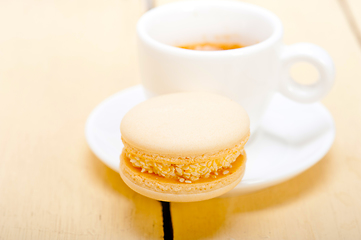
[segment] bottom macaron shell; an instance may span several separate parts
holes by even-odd
[[[229,170],[229,173],[225,175],[220,174],[215,178],[201,179],[194,183],[182,183],[175,179],[164,178],[155,174],[146,173],[142,173],[139,168],[134,168],[128,159],[122,152],[120,164],[120,175],[125,183],[132,189],[140,194],[157,200],[173,202],[189,202],[207,200],[221,195],[231,190],[240,182],[244,175],[245,170],[246,156],[244,155],[240,155]]]

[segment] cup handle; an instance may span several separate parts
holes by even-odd
[[[303,103],[311,103],[319,100],[328,93],[334,83],[335,69],[332,59],[326,51],[317,45],[309,43],[299,43],[287,46],[284,46],[281,55],[281,62],[282,66],[281,75],[281,80],[279,90],[285,96],[295,101]],[[307,62],[315,66],[319,73],[319,78],[316,83],[309,85],[305,85],[295,82],[290,75],[290,67],[297,62]]]

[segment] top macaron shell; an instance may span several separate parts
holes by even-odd
[[[201,92],[184,92],[182,93],[168,94],[153,98],[136,106],[127,113],[122,120],[120,128],[122,137],[127,143],[139,149],[147,152],[171,156],[180,156],[186,157],[218,152],[218,151],[233,147],[241,142],[249,133],[249,119],[245,110],[237,103],[225,97],[211,93]]]

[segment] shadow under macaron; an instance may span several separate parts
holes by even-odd
[[[246,234],[249,229],[260,228],[260,233],[264,230],[262,222],[265,219],[259,218],[268,214],[278,214],[275,209],[289,208],[298,202],[303,201],[316,192],[322,184],[327,184],[328,178],[329,159],[332,153],[330,152],[317,164],[301,174],[290,180],[272,187],[256,192],[236,197],[222,198],[217,198],[200,202],[186,203],[171,203],[171,209],[175,239],[183,239],[185,232],[189,233],[189,239],[240,239],[242,236],[231,236],[227,229],[235,228],[238,230],[232,232],[246,233],[243,237],[250,236]],[[292,213],[285,213],[286,209],[283,209],[282,213],[292,215]],[[257,213],[260,212],[270,212],[261,215]],[[294,218],[290,218],[290,221],[298,221]],[[277,231],[282,231],[282,229],[278,229]]]

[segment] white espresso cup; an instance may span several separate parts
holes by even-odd
[[[183,1],[169,4],[152,9],[143,15],[139,21],[137,27],[140,68],[142,82],[147,96],[150,97],[168,93],[184,91],[208,91],[224,95],[241,104],[249,114],[251,122],[251,132],[255,131],[268,105],[273,94],[278,91],[292,100],[303,103],[311,103],[319,100],[328,93],[334,82],[334,67],[332,59],[325,50],[311,43],[299,43],[287,46],[282,43],[283,27],[279,18],[271,12],[258,6],[240,2],[218,1]],[[290,77],[290,67],[296,62],[307,62],[313,65],[319,72],[319,78],[317,82],[311,85],[303,85],[296,82]],[[245,47],[231,50],[211,51],[203,51],[183,49],[175,46],[194,44],[206,42],[219,43],[239,43]]]

